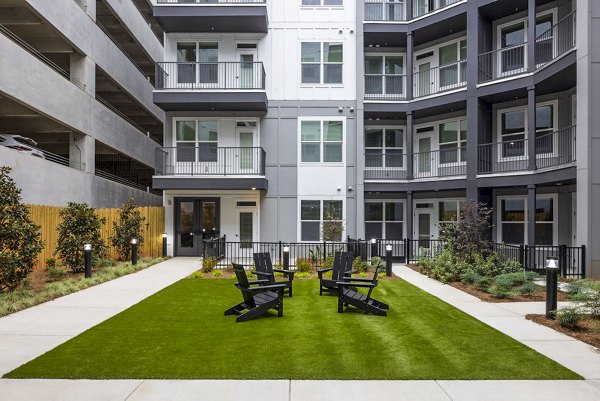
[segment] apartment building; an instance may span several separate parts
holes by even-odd
[[[12,167],[12,176],[20,187],[25,203],[62,206],[71,201],[86,202],[96,207],[118,207],[131,196],[141,205],[161,205],[162,193],[151,188],[155,164],[155,147],[162,146],[164,112],[153,101],[155,63],[163,58],[163,32],[152,16],[152,4],[145,0],[1,0],[0,5],[0,164]],[[15,135],[31,139],[37,143],[36,158],[28,150],[32,142],[14,142]]]
[[[154,188],[164,190],[170,253],[178,255],[199,255],[203,239],[226,235],[228,241],[267,241],[306,242],[322,240],[323,220],[337,220],[343,229],[342,237],[435,240],[444,224],[458,220],[463,202],[478,199],[494,209],[492,240],[509,244],[590,246],[586,258],[589,275],[600,275],[600,252],[592,245],[600,240],[600,213],[593,206],[598,197],[599,167],[592,156],[600,144],[593,133],[595,94],[591,79],[600,49],[588,40],[600,11],[590,0],[358,0],[230,0],[208,1],[157,0],[153,15],[165,32],[164,61],[157,63],[154,102],[165,111],[164,147],[158,149]]]

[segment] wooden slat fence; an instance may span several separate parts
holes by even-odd
[[[39,255],[36,269],[42,269],[46,267],[45,259],[54,257],[53,253],[56,248],[58,239],[57,228],[60,222],[59,213],[62,207],[35,205],[29,205],[32,220],[37,224],[41,226],[42,239],[45,243],[45,247]],[[162,234],[164,231],[164,207],[141,207],[137,208],[145,219],[143,229],[144,243],[143,247],[139,250],[139,257],[157,257],[162,256]],[[109,249],[110,258],[117,259],[117,254],[114,248],[110,244],[110,238],[113,234],[113,222],[118,221],[118,208],[108,208],[106,209],[96,209],[98,216],[106,218],[106,223],[102,228],[101,235],[105,243]]]

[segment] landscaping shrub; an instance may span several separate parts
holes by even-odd
[[[352,269],[357,271],[358,272],[366,272],[369,266],[368,262],[364,260],[359,256],[353,260],[352,267]]]
[[[333,268],[334,264],[335,254],[333,253],[331,253],[327,255],[327,257],[323,260],[322,267],[324,269],[329,268]]]
[[[224,275],[223,271],[219,270],[214,270],[212,274],[213,274],[213,277],[222,277]]]
[[[103,258],[95,256],[94,255],[92,263],[93,267],[98,269],[102,269],[116,265],[115,264],[115,262],[111,259],[107,258]]]
[[[216,258],[211,256],[212,257],[207,257],[203,259],[201,271],[204,273],[209,273],[213,271],[217,264],[217,260]]]
[[[572,329],[576,328],[581,320],[583,319],[583,315],[581,311],[578,307],[566,307],[555,312],[556,319],[560,326]]]
[[[9,175],[12,170],[8,167],[0,167],[0,293],[15,289],[28,275],[34,268],[38,255],[44,247],[43,241],[41,239],[40,227],[31,220],[29,208],[22,203],[21,192]]]
[[[302,272],[301,272],[295,275],[295,278],[307,279],[311,277],[310,273],[306,271]]]
[[[118,212],[119,216],[118,221],[113,222],[114,234],[111,238],[112,245],[117,251],[120,260],[128,260],[131,254],[131,240],[137,238],[138,250],[142,247],[144,240],[142,233],[142,225],[146,219],[141,215],[133,198],[130,198],[127,202],[120,207]]]
[[[582,280],[577,280],[576,282],[570,283],[569,288],[570,296],[571,300],[576,302],[588,311],[592,316],[600,316],[600,281],[588,279],[584,279]]]
[[[93,253],[96,257],[103,258],[106,256],[107,250],[100,233],[101,226],[105,223],[106,219],[97,217],[95,210],[85,203],[71,203],[59,212],[59,216],[62,220],[58,227],[58,244],[54,254],[59,256],[63,264],[75,272],[81,272],[84,268],[84,244],[91,244]]]
[[[196,271],[192,273],[190,277],[196,279],[204,278],[204,276],[201,271]]]
[[[312,270],[312,263],[310,259],[302,258],[300,258],[296,260],[296,267],[298,271],[302,273],[309,272]]]
[[[49,281],[53,282],[54,281],[58,281],[64,278],[67,273],[63,268],[59,267],[57,267],[55,263],[52,263],[48,264],[47,262],[46,270],[47,276]]]
[[[460,279],[463,283],[472,285],[479,281],[482,277],[482,276],[477,273],[473,271],[470,270],[466,272],[462,274],[461,273]]]

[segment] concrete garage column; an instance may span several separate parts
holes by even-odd
[[[527,143],[528,165],[528,170],[532,171],[537,169],[536,162],[536,93],[535,86],[531,86],[527,88],[528,92],[527,122],[527,136],[528,140]]]
[[[93,137],[83,134],[72,132],[69,136],[69,156],[71,167],[78,168],[81,166],[81,170],[94,175],[95,169],[95,140]]]
[[[530,246],[529,251],[528,264],[531,269],[535,268],[535,254],[533,246],[535,245],[536,241],[535,229],[536,227],[536,185],[529,185],[527,193],[527,244]]]
[[[93,97],[95,96],[95,63],[87,56],[76,53],[72,53],[70,56],[70,76],[71,80],[83,84],[86,92]]]

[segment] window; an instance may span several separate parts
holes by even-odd
[[[443,46],[439,48],[439,57],[438,64],[440,67],[439,75],[440,79],[440,87],[450,87],[466,81],[466,66],[467,48],[466,39],[458,42]]]
[[[341,241],[342,235],[343,211],[343,201],[339,200],[301,200],[300,210],[301,230],[301,241],[320,241],[323,228],[327,229],[327,225],[337,227],[340,234],[338,238],[332,239],[336,241]]]
[[[343,158],[343,121],[314,121],[306,120],[300,122],[301,154],[301,162],[342,162]]]
[[[466,120],[461,120],[459,121],[447,122],[439,124],[439,138],[440,160],[441,164],[449,163],[466,162],[466,141],[467,137],[466,126]]]
[[[405,0],[388,0],[384,1],[378,0],[365,0],[365,8],[364,21],[380,21],[384,20],[391,21],[402,21],[406,20],[405,13]]]
[[[399,128],[367,128],[365,132],[365,163],[366,167],[375,167],[402,168],[404,164],[403,148],[404,144],[404,130]]]
[[[375,238],[379,238],[391,240],[400,240],[404,238],[403,231],[404,205],[402,202],[365,202],[365,231],[367,239]]]
[[[554,109],[553,105],[544,105],[536,107],[536,154],[553,153],[553,137],[551,134],[555,131],[554,124]]]
[[[527,131],[527,108],[522,108],[505,111],[500,111],[500,133],[502,145],[502,157],[520,157],[526,155],[526,139],[528,138]],[[541,104],[536,107],[536,132],[535,136],[536,146],[536,154],[542,154],[553,153],[554,143],[552,133],[556,130],[555,125],[555,104]]]
[[[332,6],[343,5],[343,0],[302,0],[302,5],[305,6]]]
[[[216,162],[218,159],[218,121],[214,120],[175,120],[175,139],[177,151],[176,158],[177,162]]]
[[[368,95],[381,95],[385,94],[394,97],[402,97],[404,93],[404,82],[405,78],[404,71],[404,56],[400,55],[375,56],[370,55],[365,57],[365,94],[369,97]]]
[[[438,204],[438,217],[439,227],[440,233],[445,224],[457,223],[459,219],[464,203],[463,201],[451,200],[449,201],[440,201]]]
[[[501,200],[500,230],[499,231],[500,241],[512,244],[525,244],[527,237],[527,232],[526,225],[528,212],[526,198],[507,198]],[[556,202],[554,197],[545,196],[536,198],[535,222],[536,245],[553,245],[555,236],[555,215],[554,210]]]
[[[301,42],[301,82],[304,84],[342,84],[343,49],[343,44],[330,42]]]
[[[211,84],[218,83],[218,42],[177,42],[177,77],[178,83],[185,83],[192,84],[196,83]]]

